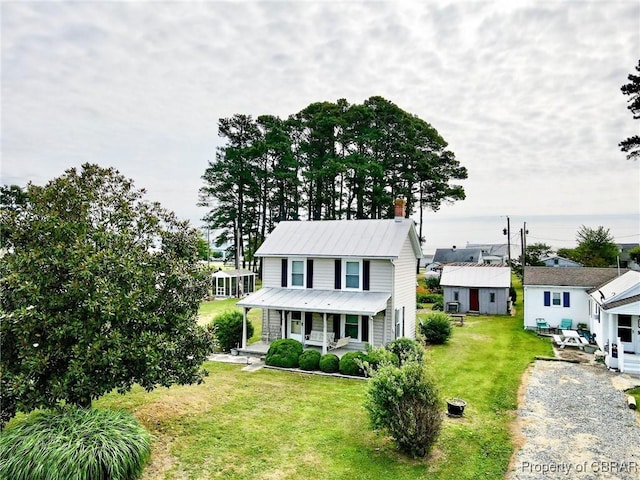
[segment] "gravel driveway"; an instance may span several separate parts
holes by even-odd
[[[601,366],[547,361],[537,361],[530,371],[525,393],[518,411],[518,426],[521,448],[514,455],[511,466],[506,478],[510,480],[551,479],[579,479],[584,480],[599,479],[640,480],[640,423],[638,413],[628,408],[624,389],[640,384],[640,378],[611,373]]]

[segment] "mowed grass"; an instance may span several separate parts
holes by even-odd
[[[127,395],[109,394],[93,404],[103,408],[124,408],[132,412],[154,436],[151,463],[143,475],[144,479],[285,479],[311,478],[332,479],[454,479],[503,478],[513,449],[510,428],[514,418],[521,375],[535,355],[552,355],[550,342],[524,330],[521,313],[513,317],[467,317],[464,327],[456,327],[449,344],[428,348],[427,361],[440,381],[443,398],[460,397],[467,401],[464,419],[445,418],[444,427],[430,458],[414,460],[399,454],[390,440],[371,431],[363,405],[367,382],[264,369],[245,373],[241,365],[205,363],[210,375],[202,385],[163,388],[147,393],[138,387]]]
[[[201,303],[198,315],[198,323],[201,325],[208,325],[219,314],[227,310],[235,310],[242,311],[242,308],[236,306],[238,299],[236,298],[229,298],[229,299],[206,301]],[[252,324],[254,328],[254,334],[248,341],[252,343],[261,339],[262,329],[262,309],[254,309],[249,310],[247,318]]]

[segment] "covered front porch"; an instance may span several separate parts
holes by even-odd
[[[242,351],[252,348],[260,353],[258,349],[268,350],[268,346],[272,341],[282,338],[291,338],[299,341],[307,348],[318,348],[323,355],[329,352],[363,350],[368,342],[373,346],[382,344],[389,340],[386,333],[388,321],[386,313],[390,297],[390,293],[376,292],[361,292],[277,288],[263,288],[237,303],[243,310],[243,326]],[[263,312],[263,332],[262,341],[248,347],[246,329],[247,313],[251,308],[261,308]]]

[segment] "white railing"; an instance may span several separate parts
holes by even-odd
[[[622,373],[624,373],[624,360],[625,355],[624,348],[622,344],[621,339],[622,338],[618,337],[616,339],[618,350],[618,370]]]

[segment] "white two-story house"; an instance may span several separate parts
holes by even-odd
[[[236,304],[244,309],[245,327],[247,311],[252,308],[262,308],[263,324],[263,338],[269,341],[279,338],[292,338],[311,345],[310,339],[326,353],[331,344],[342,338],[346,349],[362,350],[367,342],[374,346],[383,345],[398,337],[416,338],[416,267],[422,253],[413,220],[404,218],[404,205],[396,206],[396,218],[387,220],[289,221],[279,223],[255,254],[263,259],[263,287]],[[246,330],[243,336],[243,349],[247,343]]]

